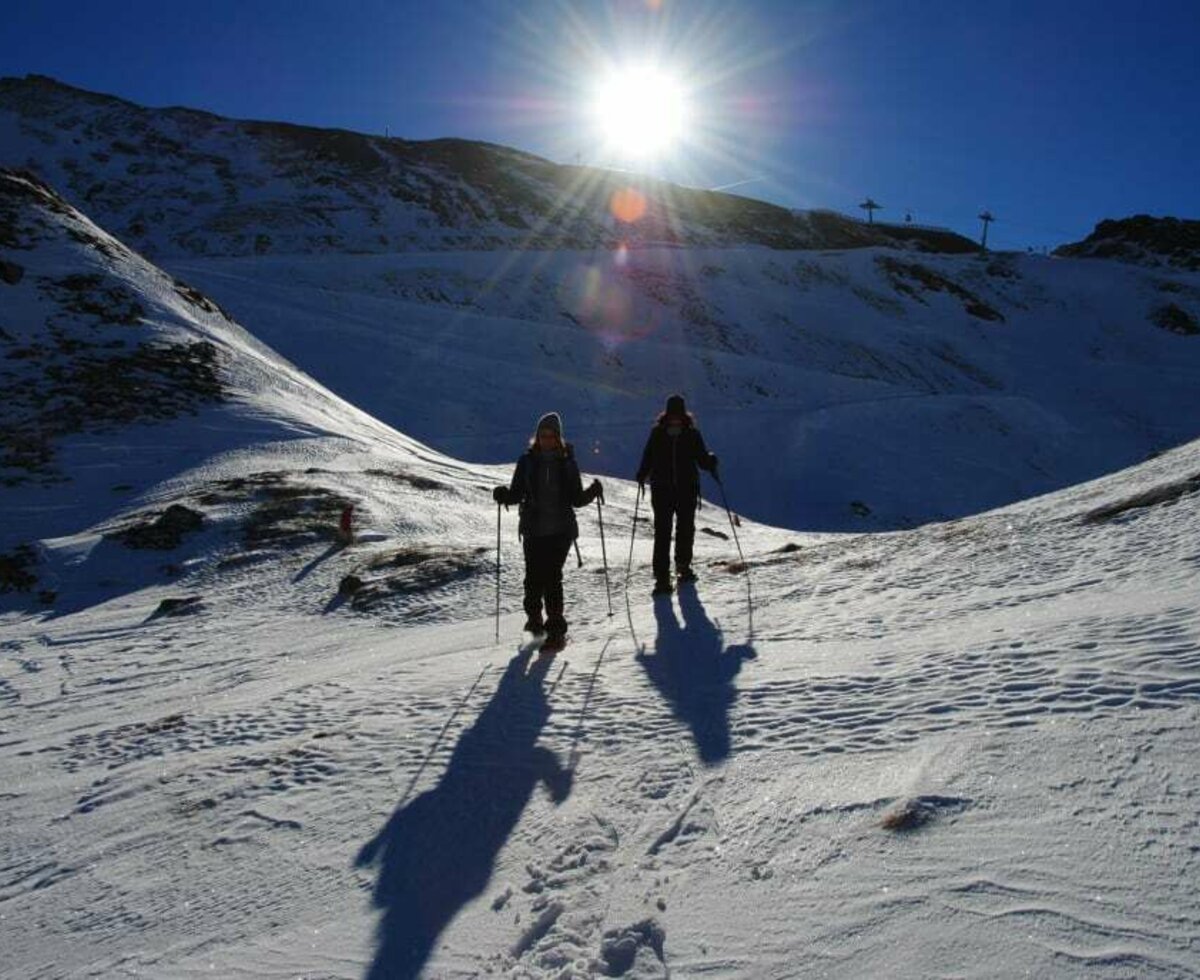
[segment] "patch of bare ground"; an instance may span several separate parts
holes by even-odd
[[[416,544],[382,554],[374,558],[361,570],[343,581],[342,594],[350,596],[350,604],[355,610],[368,611],[395,597],[427,592],[490,570],[493,560],[491,550],[483,547],[462,548],[422,544]]]
[[[1004,322],[1004,316],[985,302],[977,295],[959,284],[918,263],[907,262],[888,256],[879,256],[875,261],[887,275],[896,291],[924,303],[923,293],[945,292],[959,300],[968,314],[983,320]]]

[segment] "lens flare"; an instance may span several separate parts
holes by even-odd
[[[647,201],[644,195],[630,186],[616,190],[612,195],[610,201],[610,210],[613,216],[619,221],[626,224],[634,224],[645,216],[647,208]]]
[[[563,310],[572,320],[597,337],[611,350],[628,341],[642,338],[657,328],[657,316],[640,299],[636,286],[619,268],[601,263],[576,267],[564,278],[559,290],[559,300]]]

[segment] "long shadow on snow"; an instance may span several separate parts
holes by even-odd
[[[677,592],[683,624],[676,618],[674,606],[669,596],[659,597],[653,602],[658,634],[653,654],[639,653],[636,657],[650,679],[671,707],[675,716],[689,727],[702,761],[709,766],[723,761],[732,752],[728,712],[738,696],[733,682],[745,659],[754,659],[756,654],[751,644],[724,646],[722,633],[708,618],[694,587],[684,586]]]
[[[510,662],[490,703],[458,741],[439,784],[406,805],[403,801],[379,833],[359,851],[356,866],[379,864],[373,902],[384,911],[377,933],[378,947],[366,980],[416,977],[424,965],[441,933],[461,908],[483,892],[491,876],[495,859],[519,820],[538,783],[544,782],[555,804],[565,801],[572,788],[572,775],[553,752],[535,743],[550,714],[543,684],[550,662],[538,660],[525,674],[533,651],[522,651]]]

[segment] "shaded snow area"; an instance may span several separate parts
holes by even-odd
[[[785,977],[1200,977],[1200,640],[1200,443],[1191,442],[1126,471],[980,515],[888,534],[796,533],[731,518],[715,504],[698,512],[697,585],[651,601],[650,522],[630,483],[609,478],[602,539],[596,508],[580,512],[582,564],[566,567],[571,644],[548,660],[524,637],[516,514],[496,511],[488,491],[510,468],[459,463],[384,425],[315,382],[243,329],[239,313],[137,258],[40,184],[0,174],[5,393],[0,422],[33,448],[4,464],[0,558],[0,975],[25,978]],[[511,426],[514,457],[540,404],[488,345],[477,356],[493,358],[494,395],[476,408]],[[234,300],[268,324],[286,300],[282,266],[235,290]],[[348,335],[366,307],[322,314],[313,284],[296,282],[296,331],[322,316]],[[501,521],[499,642],[495,639],[497,517]],[[206,343],[199,360],[160,351]],[[349,505],[354,541],[336,533]],[[462,382],[463,398],[479,387],[482,368]],[[213,265],[204,277],[248,275]]]
[[[168,266],[215,297],[260,337],[345,398],[412,436],[460,458],[498,462],[517,451],[541,409],[558,408],[591,467],[605,475],[633,477],[649,425],[672,390],[684,393],[711,448],[720,455],[735,505],[758,520],[812,531],[889,530],[976,513],[1097,477],[1200,436],[1200,338],[1162,328],[1153,315],[1168,300],[1200,317],[1200,274],[1104,262],[1021,256],[932,256],[877,249],[836,252],[649,248],[620,250],[178,260]]]

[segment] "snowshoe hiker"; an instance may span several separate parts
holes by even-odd
[[[509,486],[497,486],[492,494],[498,504],[520,504],[519,528],[525,558],[524,607],[527,617],[525,629],[534,634],[546,633],[542,649],[546,652],[559,651],[565,644],[568,625],[564,615],[563,567],[572,545],[578,535],[578,527],[573,508],[587,506],[598,498],[603,499],[603,488],[597,479],[584,489],[572,446],[564,440],[562,422],[559,414],[551,412],[539,419],[528,449],[518,460]]]
[[[647,441],[636,477],[641,494],[648,479],[651,487],[651,502],[654,515],[654,545],[653,566],[655,578],[654,596],[669,594],[673,589],[670,574],[672,525],[675,525],[674,561],[678,582],[685,583],[697,580],[692,565],[696,510],[700,499],[699,468],[716,475],[718,462],[716,455],[708,451],[694,418],[687,410],[682,395],[674,394],[667,399],[665,409],[656,420]]]

